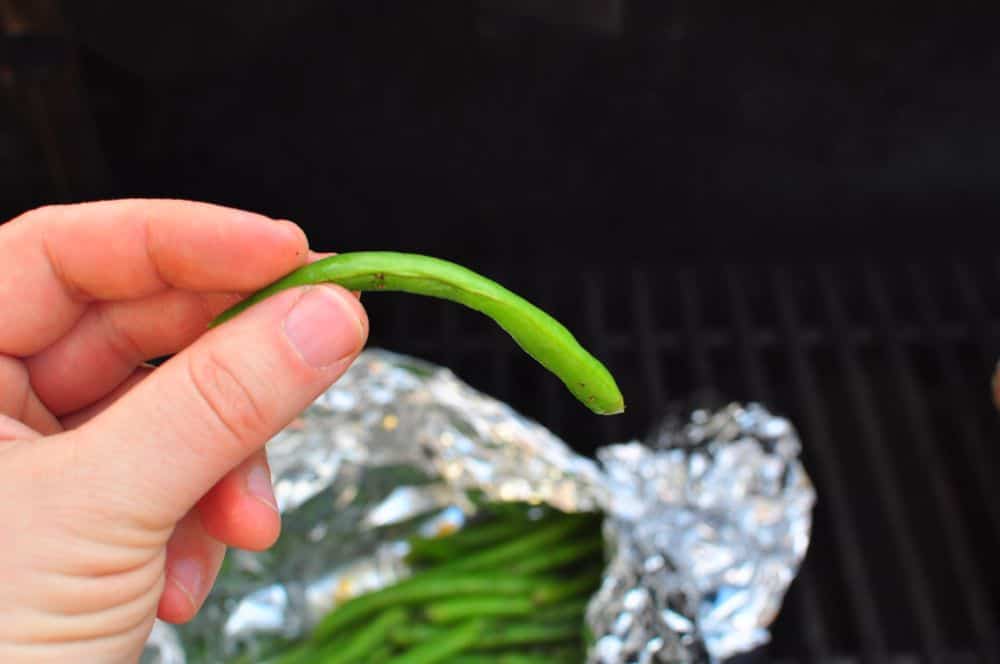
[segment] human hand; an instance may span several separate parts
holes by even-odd
[[[130,200],[41,208],[0,227],[0,533],[0,662],[136,662],[156,616],[175,623],[189,620],[204,601],[228,546],[262,550],[275,542],[280,526],[262,445],[344,372],[366,342],[368,320],[358,300],[343,288],[325,285],[289,290],[262,302],[226,324],[205,333],[208,321],[239,298],[308,261],[306,236],[293,224],[211,205],[179,201]],[[155,371],[141,365],[146,359],[177,353]]]

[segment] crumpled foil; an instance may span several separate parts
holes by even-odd
[[[711,661],[756,647],[768,640],[768,631],[808,546],[814,491],[798,459],[799,442],[790,423],[757,405],[731,405],[717,412],[695,411],[688,421],[668,420],[649,441],[612,445],[598,451],[598,463],[578,455],[545,428],[461,382],[452,372],[419,360],[378,350],[366,350],[335,386],[320,396],[304,414],[267,444],[276,496],[283,518],[283,535],[268,552],[232,551],[198,619],[178,629],[158,623],[150,637],[143,661],[155,664],[219,662],[240,653],[255,658],[302,634],[337,603],[406,578],[407,537],[452,532],[476,510],[473,494],[492,500],[545,503],[567,512],[603,510],[609,562],[603,584],[588,606],[587,621],[593,640],[587,659],[592,664]]]
[[[778,613],[785,592],[805,554],[808,544],[815,492],[798,458],[801,445],[789,420],[771,415],[763,406],[733,404],[714,413],[697,409],[687,422],[670,419],[647,444],[631,443],[606,447],[597,452],[611,489],[605,531],[613,556],[601,588],[588,606],[587,621],[597,638],[589,659],[593,664],[692,662],[724,658],[766,643],[769,637],[767,627]]]

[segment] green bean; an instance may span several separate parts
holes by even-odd
[[[476,643],[475,651],[506,648],[513,646],[538,645],[564,642],[580,638],[580,625],[575,621],[551,623],[530,623],[498,624],[485,631]]]
[[[410,541],[411,548],[407,558],[412,562],[425,562],[429,563],[452,559],[470,550],[488,546],[501,542],[513,540],[549,521],[544,519],[536,521],[524,519],[516,521],[498,521],[481,525],[475,524],[448,536],[433,538],[416,538]]]
[[[589,597],[585,597],[580,599],[575,599],[559,604],[549,605],[536,611],[532,617],[535,622],[555,622],[565,620],[582,620],[589,602]]]
[[[582,347],[566,328],[546,313],[519,296],[487,278],[454,263],[421,255],[390,252],[356,252],[331,256],[302,267],[254,294],[221,314],[210,326],[218,325],[265,298],[288,288],[324,282],[333,282],[352,290],[367,291],[399,291],[442,298],[467,306],[494,319],[523,350],[562,380],[571,393],[595,413],[607,415],[624,412],[624,400],[612,376],[602,364]]]
[[[411,623],[398,626],[391,631],[389,635],[390,641],[398,646],[407,648],[429,640],[434,639],[447,632],[447,628],[440,626],[433,626],[422,623]]]
[[[602,570],[595,567],[572,579],[544,583],[534,591],[532,597],[534,602],[540,606],[553,605],[569,599],[592,594],[600,584],[602,576]]]
[[[433,576],[461,572],[468,572],[494,569],[520,559],[537,551],[542,550],[583,528],[593,523],[591,515],[565,515],[564,517],[521,538],[493,548],[477,552],[428,570],[425,574]]]
[[[394,650],[392,646],[388,644],[383,644],[379,649],[374,652],[367,660],[366,664],[384,664],[392,659]]]
[[[522,560],[515,564],[510,570],[516,574],[531,575],[558,569],[583,558],[589,557],[603,550],[604,542],[598,537],[591,537],[587,539],[574,541],[547,551],[543,551],[533,557]]]
[[[516,647],[535,646],[571,642],[575,643],[580,639],[581,631],[579,620],[570,619],[547,622],[489,622],[487,628],[476,642],[473,650],[478,651],[488,650],[493,651]],[[404,624],[397,627],[388,634],[391,641],[401,647],[409,647],[425,642],[437,639],[450,631],[447,627],[440,625],[414,624]]]
[[[424,611],[431,623],[451,623],[473,618],[492,618],[530,615],[536,606],[527,595],[507,597],[491,595],[483,596],[461,597],[429,604]]]
[[[389,664],[435,664],[441,662],[451,661],[454,655],[464,651],[478,642],[485,628],[486,622],[479,620],[470,620],[432,639],[425,642],[401,655],[389,660]]]
[[[382,614],[366,626],[361,629],[352,637],[342,644],[338,642],[325,646],[317,652],[315,657],[303,660],[303,664],[352,664],[363,661],[367,661],[371,654],[382,646],[393,629],[406,621],[406,611],[400,608],[394,608]]]
[[[471,653],[459,655],[450,660],[450,664],[579,664],[583,659],[582,654],[578,649],[555,652],[533,653]]]
[[[467,574],[444,578],[429,577],[425,574],[418,574],[398,584],[351,599],[325,616],[315,628],[311,637],[312,643],[322,643],[342,629],[390,607],[411,605],[434,600],[463,595],[522,595],[531,591],[538,582],[532,578],[491,575],[471,575]]]
[[[313,654],[312,648],[307,644],[301,644],[287,651],[272,659],[267,659],[265,664],[299,664],[307,660],[309,656]],[[247,660],[249,662],[256,661],[252,658]]]
[[[263,636],[255,640],[252,646],[248,645],[244,652],[227,661],[227,664],[284,664],[291,661],[290,654],[301,649],[301,642],[297,640],[275,636]]]
[[[486,500],[484,496],[478,501],[470,491],[470,500],[486,514],[492,518],[501,521],[514,521],[518,522],[531,521],[537,521],[541,519],[549,518],[560,513],[559,511],[546,505],[529,505],[522,502],[507,502]]]

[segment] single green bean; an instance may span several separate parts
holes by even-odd
[[[486,622],[479,620],[471,620],[455,627],[440,635],[417,646],[403,654],[391,659],[388,664],[436,664],[442,662],[450,662],[454,656],[466,650],[478,642],[486,626]]]
[[[366,663],[367,664],[384,664],[393,658],[394,648],[389,644],[384,644],[370,656]]]
[[[474,618],[494,618],[520,616],[528,616],[533,612],[535,605],[527,595],[507,597],[490,595],[482,596],[463,597],[435,602],[428,605],[424,611],[429,621],[436,624],[451,623]]]
[[[538,653],[471,653],[459,655],[450,660],[450,664],[578,664],[583,660],[582,653],[578,650],[565,650],[565,651]]]
[[[210,326],[218,325],[265,298],[292,287],[331,281],[354,291],[399,291],[442,298],[467,306],[494,319],[524,351],[557,376],[577,398],[595,413],[607,415],[624,412],[623,398],[613,378],[604,365],[584,349],[564,326],[536,306],[496,283],[468,269],[451,262],[415,254],[377,251],[346,253],[325,258],[298,269],[261,290],[222,313]]]
[[[513,565],[511,571],[517,574],[530,575],[558,569],[585,558],[594,556],[603,550],[604,542],[598,537],[591,537],[574,541],[540,553],[520,561]]]
[[[380,648],[384,643],[393,629],[407,620],[406,610],[399,608],[395,608],[383,613],[370,623],[361,629],[351,638],[344,643],[338,642],[325,646],[317,652],[315,657],[303,660],[304,664],[354,664],[358,662],[367,661],[371,654]]]
[[[572,598],[593,594],[600,584],[603,574],[600,568],[594,567],[569,580],[565,580],[543,583],[532,594],[533,601],[540,606],[553,605]]]
[[[594,522],[589,515],[565,515],[565,516],[516,540],[488,549],[472,553],[462,558],[445,563],[435,568],[429,569],[425,574],[432,576],[462,572],[480,571],[498,568],[523,558],[538,551],[542,551],[580,530],[591,526]]]
[[[476,642],[472,650],[477,651],[494,651],[512,648],[521,649],[532,646],[543,646],[553,644],[574,644],[580,641],[582,632],[579,619],[574,618],[543,622],[532,619],[530,622],[514,621],[489,622],[488,627]],[[401,647],[410,647],[440,638],[451,631],[446,626],[415,623],[399,625],[389,633],[389,637],[392,642]]]
[[[426,641],[437,638],[443,634],[447,633],[447,628],[443,626],[433,626],[423,623],[410,623],[399,625],[390,632],[389,637],[390,641],[396,645],[403,648],[408,648]]]
[[[509,502],[485,500],[478,501],[470,495],[470,499],[479,506],[483,513],[495,519],[503,521],[536,521],[540,518],[546,518],[560,512],[546,505],[533,505],[521,502]]]
[[[537,622],[556,622],[566,620],[582,620],[589,602],[589,597],[585,597],[578,599],[572,599],[564,603],[552,605],[548,605],[536,611],[532,616],[533,620]]]
[[[426,573],[416,575],[395,585],[351,599],[325,616],[315,628],[310,638],[313,643],[324,642],[343,629],[390,607],[411,605],[444,598],[465,595],[521,595],[531,592],[538,582],[532,578],[492,575],[476,575],[464,574],[446,578],[430,577]]]
[[[524,623],[502,624],[493,625],[481,635],[475,646],[475,651],[507,648],[511,646],[517,646],[536,645],[565,642],[579,639],[581,634],[581,628],[578,622],[574,621],[551,623]]]
[[[433,538],[416,538],[411,540],[408,558],[413,563],[421,562],[432,563],[452,559],[474,549],[487,547],[500,542],[510,541],[536,529],[541,525],[550,521],[545,519],[534,521],[525,519],[513,521],[505,520],[482,524],[473,524],[448,536]]]
[[[308,660],[308,658],[314,653],[309,644],[301,644],[273,658],[265,659],[265,664],[299,664]],[[249,662],[257,661],[252,658],[247,660]]]

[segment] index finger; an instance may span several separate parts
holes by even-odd
[[[176,200],[132,199],[40,208],[24,214],[0,228],[0,256],[4,256],[0,279],[0,313],[5,319],[0,327],[0,353],[18,356],[34,354],[65,334],[93,300],[117,300],[139,298],[174,288],[202,292],[255,290],[306,262],[309,244],[302,230],[290,222],[278,222],[261,215],[210,204]]]

